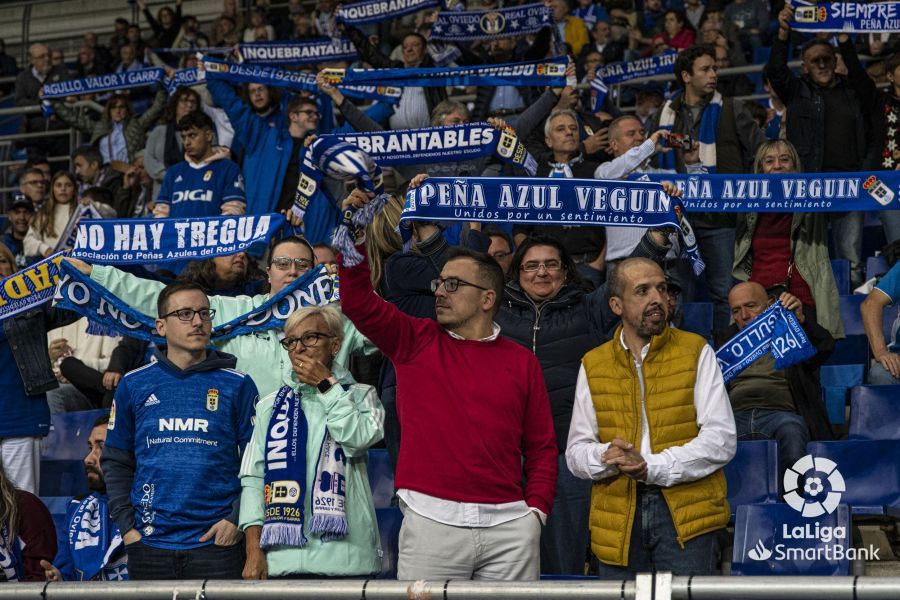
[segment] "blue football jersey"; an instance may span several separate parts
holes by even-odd
[[[136,529],[140,532],[146,545],[168,549],[187,549],[212,544],[213,540],[200,543],[200,539],[212,525],[229,515],[240,494],[239,472],[241,452],[253,433],[251,420],[258,397],[257,387],[249,376],[233,369],[219,368],[206,371],[181,372],[162,362],[155,362],[127,374],[121,381],[116,391],[106,442],[107,446],[134,452],[136,464],[131,495]]]
[[[170,217],[195,217],[216,216],[221,214],[221,205],[226,202],[233,201],[245,202],[244,184],[240,169],[236,163],[226,159],[222,159],[198,167],[183,161],[168,169],[156,200],[156,202],[170,205]]]

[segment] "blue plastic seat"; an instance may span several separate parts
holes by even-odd
[[[843,296],[851,294],[850,271],[849,261],[845,259],[831,259],[831,265],[839,295]]]
[[[841,295],[839,298],[839,309],[846,336],[855,335],[865,335],[865,330],[862,321],[860,310],[861,303],[865,300],[866,296],[862,295]]]
[[[877,386],[857,386],[850,391],[851,406],[849,430],[849,438],[861,440],[900,440],[900,385],[879,385]]]
[[[868,258],[866,262],[866,272],[865,276],[870,279],[873,277],[880,276],[886,273],[889,269],[885,256],[873,256]]]
[[[388,508],[376,509],[376,516],[378,524],[381,547],[383,553],[381,571],[377,578],[382,579],[396,579],[397,573],[397,562],[399,554],[399,534],[403,516],[399,508]]]
[[[731,575],[746,576],[781,575],[800,576],[850,575],[851,563],[846,557],[841,560],[834,559],[834,546],[842,546],[844,558],[850,546],[851,531],[850,524],[850,512],[846,505],[838,505],[834,512],[812,519],[805,517],[787,504],[763,504],[759,505],[745,505],[738,508],[736,517]],[[843,528],[844,537],[824,542],[820,539],[799,539],[793,535],[795,528],[815,527],[816,522],[820,528],[831,527],[831,532],[836,532],[837,527]],[[809,558],[801,557],[801,552],[815,554]]]
[[[84,465],[82,460],[73,460],[41,460],[40,482],[39,497],[63,496],[68,497],[83,495],[88,492],[87,481],[84,471]]]
[[[98,417],[109,412],[109,410],[97,410],[52,414],[51,419],[51,428],[47,437],[41,443],[41,460],[82,460],[88,451],[87,440],[93,425]]]
[[[694,303],[685,303],[681,306],[683,318],[681,328],[682,330],[694,333],[706,339],[711,338],[713,327],[713,304],[706,302],[698,302]]]
[[[40,498],[48,509],[55,525],[57,532],[64,532],[66,526],[65,519],[69,504],[72,498],[68,496],[51,496]]]
[[[848,334],[846,338],[842,339],[836,340],[834,350],[825,364],[830,365],[844,365],[859,364],[867,366],[869,362],[869,346],[868,341],[865,335],[852,335]]]
[[[846,490],[842,492],[841,503],[850,506],[853,515],[886,515],[888,507],[900,505],[900,441],[892,440],[847,440],[830,442],[812,442],[807,445],[807,452],[815,458],[822,457],[834,462],[844,481]]]
[[[738,441],[735,457],[724,467],[727,484],[727,497],[734,520],[737,507],[747,504],[760,504],[778,502],[778,470],[777,443],[772,440],[760,440],[758,441]]]
[[[373,449],[368,451],[368,472],[369,484],[373,495],[374,507],[378,509],[391,507],[394,494],[394,476],[389,456],[387,450],[383,449]]]
[[[849,389],[864,383],[866,364],[837,365],[827,364],[820,368],[820,380],[827,412],[830,423],[841,425],[846,422],[845,411]]]

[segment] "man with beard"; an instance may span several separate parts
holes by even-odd
[[[13,197],[6,213],[8,225],[3,235],[2,241],[13,254],[16,260],[14,271],[24,268],[29,264],[24,249],[24,240],[35,214],[35,207],[31,199],[24,195],[17,193]],[[35,176],[31,174],[30,179],[37,181]]]
[[[578,378],[566,453],[567,465],[574,475],[594,481],[590,513],[591,549],[599,560],[599,576],[610,578],[634,577],[637,572],[670,571],[677,575],[712,575],[717,553],[716,532],[727,525],[730,515],[722,467],[732,459],[736,448],[735,422],[714,352],[702,337],[667,326],[668,290],[663,270],[652,260],[636,258],[621,261],[609,277],[610,307],[622,320],[612,340],[585,355]]]
[[[84,460],[84,469],[91,494],[83,498],[73,498],[68,507],[64,530],[58,532],[58,551],[53,564],[45,560],[41,562],[47,581],[123,580],[128,578],[126,553],[119,529],[109,515],[107,506],[106,485],[100,463],[100,457],[105,443],[110,415],[105,413],[95,420],[87,442],[89,451]]]

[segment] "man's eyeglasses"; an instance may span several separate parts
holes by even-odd
[[[309,271],[313,266],[313,262],[307,259],[286,257],[285,255],[281,257],[274,257],[271,261],[271,265],[280,270],[289,270],[292,264],[301,272]]]
[[[30,180],[22,182],[22,185],[39,186],[43,186],[48,185],[46,181],[42,179],[38,179],[40,180]]]
[[[182,321],[189,322],[193,321],[194,315],[199,315],[202,321],[212,321],[216,313],[215,309],[204,308],[197,310],[186,308],[182,308],[160,316],[159,318],[165,318],[175,316]]]
[[[534,272],[539,271],[542,266],[549,272],[554,272],[560,270],[562,266],[561,262],[557,260],[548,260],[543,262],[535,261],[529,261],[521,265],[521,270],[527,272]]]
[[[300,113],[305,114],[310,118],[320,118],[321,114],[319,111],[311,109],[306,109],[304,110],[297,110],[292,112],[296,113]]]
[[[299,337],[286,337],[279,342],[286,351],[293,351],[297,346],[298,342],[305,348],[312,348],[317,346],[322,338],[328,339],[336,337],[332,335],[320,332],[308,332]]]
[[[463,280],[455,277],[450,277],[446,278],[440,277],[431,281],[431,290],[434,294],[443,284],[446,293],[452,293],[456,292],[460,285],[473,287],[481,290],[488,291],[488,288],[483,287]]]

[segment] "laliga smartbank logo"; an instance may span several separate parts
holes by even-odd
[[[781,525],[781,540],[773,539],[773,548],[769,548],[760,538],[747,555],[755,561],[780,560],[824,560],[828,561],[853,560],[879,560],[879,549],[871,545],[865,548],[845,547],[848,536],[847,527],[823,525],[817,521],[798,526]],[[825,458],[806,455],[785,471],[783,479],[785,502],[804,517],[812,519],[835,512],[846,489],[845,481],[835,462]],[[791,546],[791,540],[803,540],[803,547]],[[800,492],[800,477],[804,477],[802,492]]]

